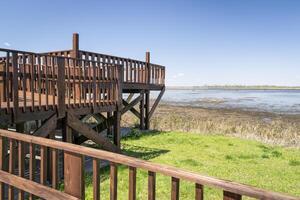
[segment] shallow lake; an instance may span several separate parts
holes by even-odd
[[[166,90],[164,95],[162,101],[166,103],[178,105],[185,105],[208,108],[236,108],[245,110],[262,111],[272,112],[276,113],[293,114],[300,114],[300,90]],[[152,94],[154,95],[158,93]]]

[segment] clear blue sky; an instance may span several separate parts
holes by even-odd
[[[229,0],[217,1],[211,0],[203,1],[199,0],[191,1],[144,1],[140,0],[116,1],[85,1],[65,0],[37,1],[29,0],[25,1],[3,0],[0,4],[1,29],[0,34],[0,47],[34,51],[41,51],[65,49],[71,48],[71,38],[73,32],[78,32],[80,36],[80,49],[93,51],[140,59],[144,59],[145,51],[151,51],[152,61],[167,66],[167,85],[175,85],[233,84],[254,85],[300,85],[300,1],[294,0],[239,0],[233,1]]]

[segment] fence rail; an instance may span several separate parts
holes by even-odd
[[[204,186],[213,187],[223,190],[224,199],[231,200],[235,200],[240,199],[244,196],[252,197],[258,199],[279,200],[299,200],[299,198],[260,189],[250,186],[234,182],[201,175],[196,173],[169,166],[154,163],[119,154],[104,151],[62,142],[17,133],[3,130],[0,130],[0,175],[5,175],[5,177],[0,176],[0,188],[3,200],[4,196],[4,183],[10,185],[8,189],[8,195],[9,199],[13,199],[14,194],[11,187],[19,188],[19,195],[23,195],[25,189],[19,184],[12,181],[7,181],[7,179],[13,180],[14,179],[27,182],[22,179],[18,179],[14,176],[22,177],[24,168],[24,158],[29,156],[30,181],[34,181],[39,186],[46,184],[46,152],[48,148],[52,152],[53,158],[57,158],[57,151],[63,151],[65,164],[64,166],[65,176],[64,182],[66,194],[76,198],[84,199],[84,172],[83,157],[88,156],[93,158],[93,196],[95,200],[100,199],[99,193],[100,189],[99,164],[99,160],[105,160],[110,162],[110,200],[116,200],[118,192],[117,184],[118,180],[118,165],[123,165],[128,166],[129,172],[129,179],[128,198],[131,200],[136,200],[136,170],[140,169],[148,171],[148,200],[154,200],[156,191],[156,174],[159,173],[170,177],[171,191],[170,196],[172,200],[179,199],[180,180],[185,180],[195,183],[195,200],[203,200]],[[40,148],[40,180],[34,180],[36,150]],[[54,189],[57,189],[57,168],[52,168],[52,180],[51,184]],[[37,195],[37,188],[32,188],[25,191]],[[53,190],[44,190],[49,194],[58,195]],[[57,166],[57,160],[52,158],[53,166]],[[29,146],[29,152],[24,151],[24,146]],[[18,174],[15,174],[14,167],[18,167]],[[17,151],[19,156],[15,157],[15,151]]]

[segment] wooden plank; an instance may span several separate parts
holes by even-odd
[[[23,108],[23,112],[25,112],[26,108],[27,99],[26,92],[27,88],[26,83],[26,72],[27,74],[26,69],[26,56],[27,55],[23,54],[23,66],[22,70],[23,76],[22,82],[23,86],[22,90],[23,88],[23,102],[24,106]]]
[[[93,160],[93,199],[96,200],[100,200],[100,172],[99,174],[100,170],[99,160],[95,158]]]
[[[144,110],[145,112],[144,97],[144,91],[142,91],[141,94],[142,97],[140,103],[140,107],[139,105],[140,109],[140,129],[143,130],[145,129],[145,117]]]
[[[35,99],[34,96],[35,96],[34,94],[35,90],[34,85],[34,77],[35,69],[34,71],[35,60],[35,56],[32,54],[30,58],[31,63],[30,68],[30,83],[31,99],[31,109],[32,113],[34,110],[34,106],[35,102],[34,104],[35,100],[33,99]]]
[[[30,157],[29,164],[29,180],[34,181],[35,181],[35,173],[36,165],[35,154],[36,156],[35,149],[35,144],[30,143],[29,148],[29,153]],[[35,198],[32,193],[31,195],[30,193],[29,198],[29,199],[33,199]]]
[[[33,135],[36,136],[42,137],[46,137],[56,129],[57,125],[57,115],[55,114],[51,116],[42,126],[38,128],[39,129],[35,131]]]
[[[0,171],[0,181],[12,186],[20,189],[31,194],[35,195],[44,199],[52,199],[63,200],[68,199],[73,200],[77,200],[79,199],[72,196],[53,189],[48,187],[26,179],[21,177],[16,176],[1,170]]]
[[[171,200],[179,200],[179,184],[180,180],[178,178],[172,177],[171,180],[172,178],[171,191]]]
[[[118,173],[117,168],[117,164],[112,162],[110,164],[110,200],[117,200],[117,182],[118,178],[117,177]]]
[[[68,126],[80,133],[86,137],[99,144],[106,150],[116,152],[121,152],[120,148],[110,142],[109,139],[99,134],[91,128],[85,124],[83,123],[78,119],[69,111],[68,113],[67,122]]]
[[[13,104],[14,108],[13,109],[14,121],[16,122],[18,119],[19,105],[18,88],[18,58],[17,53],[13,53],[12,56],[12,62],[13,78],[12,83],[13,81]]]
[[[24,177],[25,163],[25,143],[21,141],[19,141],[18,144],[18,167],[19,175],[20,177]],[[18,196],[18,200],[23,200],[24,198],[24,191],[20,190],[19,189]]]
[[[114,120],[113,133],[113,137],[114,145],[116,145],[119,150],[121,145],[121,143],[120,145],[121,135],[121,129],[120,125],[121,119],[121,112],[117,110],[118,111],[114,111]]]
[[[196,183],[195,186],[195,200],[203,200],[203,196],[204,192],[203,187],[201,184]]]
[[[9,152],[10,150],[9,157],[9,172],[10,174],[14,174],[14,172],[16,164],[15,155],[16,155],[15,152],[15,141],[12,139],[10,139],[9,142]],[[15,195],[14,191],[14,187],[11,185],[9,185],[8,190],[8,199],[10,200],[14,200]]]
[[[57,83],[58,103],[57,108],[58,118],[63,118],[65,115],[65,108],[66,110],[65,101],[65,66],[64,59],[62,58],[57,58],[58,66],[58,74]]]
[[[51,150],[52,158],[52,179],[51,177],[52,181],[52,187],[53,189],[57,189],[58,187],[58,151],[56,149],[52,148]]]
[[[41,157],[40,164],[40,183],[44,185],[46,185],[47,177],[47,147],[43,146],[41,146],[40,151],[40,159]]]
[[[85,189],[84,170],[84,157],[81,155],[73,153],[67,152],[65,150],[64,155],[64,192],[80,199],[84,199],[85,197]]]
[[[136,168],[134,167],[130,167],[129,165],[129,190],[128,199],[131,200],[136,200]]]
[[[151,171],[148,171],[148,200],[155,200],[156,198],[156,173]]]
[[[161,99],[165,91],[165,87],[163,87],[163,88],[159,94],[152,107],[149,113],[149,118],[150,120],[153,114]]]
[[[133,107],[132,106],[129,110],[137,117],[140,119],[140,113]],[[124,100],[122,100],[123,104],[125,107],[129,106],[129,103]],[[121,112],[124,113],[125,113],[123,109]]]
[[[7,149],[6,138],[2,137],[1,135],[0,137],[0,170],[7,170],[7,163],[8,163],[6,159]],[[4,183],[0,182],[0,200],[4,200],[5,190],[5,188]]]
[[[132,110],[132,109],[136,104],[140,103],[143,98],[143,94],[141,93],[138,97],[129,103],[128,102],[124,102],[124,100],[122,100],[124,105],[126,106],[121,110],[121,114],[123,114],[127,112],[128,110]]]
[[[223,200],[241,200],[242,198],[243,197],[239,194],[234,193],[227,191],[223,191]]]

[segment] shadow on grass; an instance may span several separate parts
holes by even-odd
[[[145,160],[149,160],[159,156],[161,155],[169,152],[169,150],[153,148],[138,146],[126,144],[123,144],[122,147],[123,147],[122,150],[124,154],[130,156],[138,158]]]

